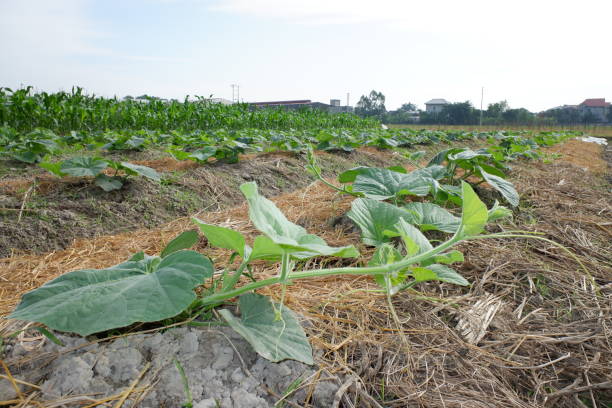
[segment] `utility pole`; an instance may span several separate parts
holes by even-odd
[[[481,97],[480,112],[480,116],[479,125],[482,126],[483,112],[483,105],[484,91],[484,87],[482,87],[481,90]]]
[[[235,84],[231,84],[232,92],[232,102],[240,102],[240,96],[239,85]]]

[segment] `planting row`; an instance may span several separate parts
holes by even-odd
[[[252,152],[271,151],[306,151],[311,145],[318,150],[333,151],[350,151],[356,148],[366,146],[391,149],[401,147],[479,139],[488,140],[492,143],[501,143],[518,153],[533,155],[538,146],[548,146],[569,138],[579,136],[577,132],[546,132],[531,134],[524,132],[474,132],[392,129],[370,129],[366,130],[344,129],[293,130],[289,131],[251,129],[182,132],[174,131],[166,133],[158,131],[90,132],[71,131],[67,134],[61,135],[50,130],[40,128],[27,133],[22,133],[10,127],[0,127],[0,156],[28,163],[39,163],[47,157],[74,151],[98,152],[103,151],[136,151],[148,148],[162,148],[180,160],[188,159],[200,162],[206,162],[211,159],[233,162],[237,161],[240,154]]]
[[[128,326],[137,322],[151,322],[203,324],[214,316],[212,309],[222,307],[218,315],[248,341],[259,354],[272,361],[293,359],[309,364],[313,363],[312,350],[295,314],[284,305],[286,288],[294,281],[332,275],[371,275],[388,299],[389,309],[394,321],[400,325],[390,300],[393,296],[422,282],[435,281],[465,286],[470,283],[450,265],[463,262],[463,254],[452,247],[461,242],[489,238],[534,237],[518,230],[487,234],[484,228],[487,224],[512,215],[511,210],[496,203],[488,209],[477,194],[475,186],[488,182],[511,206],[517,206],[519,198],[512,184],[505,177],[506,163],[530,152],[502,141],[493,147],[476,151],[465,148],[447,149],[430,158],[427,166],[408,172],[402,168],[380,168],[358,167],[340,174],[337,185],[323,179],[313,154],[309,154],[308,170],[331,188],[357,197],[346,215],[360,229],[363,245],[377,247],[374,255],[357,267],[304,270],[305,260],[315,257],[355,258],[361,256],[355,246],[331,247],[324,240],[289,221],[273,202],[259,194],[256,183],[245,183],[240,188],[248,203],[250,220],[260,233],[250,242],[238,231],[192,219],[211,246],[231,250],[233,261],[218,270],[206,256],[188,249],[198,241],[198,233],[193,230],[182,233],[167,245],[158,257],[139,252],[121,264],[101,270],[84,270],[69,272],[25,295],[10,317],[42,324],[51,329],[79,334],[84,336]],[[251,274],[253,261],[279,262],[278,276],[261,280]],[[278,284],[279,302],[253,292],[257,289]],[[435,241],[428,238],[429,231],[436,231]],[[239,284],[246,274],[251,283]],[[236,299],[240,316],[231,304]],[[43,327],[42,332],[53,338]],[[235,267],[233,260],[241,260]]]

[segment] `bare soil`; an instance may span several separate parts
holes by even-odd
[[[154,168],[162,173],[163,179],[161,185],[142,178],[133,177],[119,190],[107,193],[88,180],[81,178],[58,179],[48,174],[38,174],[25,178],[0,180],[0,258],[24,253],[43,253],[66,248],[77,238],[89,238],[104,235],[112,235],[140,228],[153,228],[171,220],[201,211],[215,211],[235,205],[243,200],[237,186],[246,181],[256,181],[264,195],[274,196],[303,187],[313,182],[313,178],[304,170],[305,159],[299,155],[288,153],[271,153],[250,156],[235,164],[216,163],[201,167],[190,161],[177,161],[170,158],[134,161]],[[320,154],[320,163],[327,175],[333,175],[357,165],[386,166],[407,164],[399,155],[373,149],[365,149],[351,153]]]

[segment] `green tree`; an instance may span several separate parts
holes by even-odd
[[[381,118],[386,113],[385,100],[385,95],[379,92],[372,90],[368,96],[362,95],[355,108],[355,113],[360,116],[369,117],[376,117]]]
[[[477,123],[479,114],[477,110],[473,108],[472,104],[468,101],[464,102],[453,103],[445,105],[439,115],[441,123],[452,125],[468,125]]]
[[[524,125],[533,123],[536,118],[534,114],[524,108],[519,108],[517,109],[508,109],[502,113],[503,123],[508,124],[516,124],[514,125],[522,124]]]
[[[508,102],[504,100],[493,104],[489,104],[487,109],[484,113],[486,117],[491,119],[498,123],[503,120],[503,115],[509,108]]]
[[[598,122],[598,117],[589,110],[587,110],[582,117],[582,120],[585,124]]]
[[[417,112],[417,108],[415,104],[409,102],[401,105],[401,106],[398,110],[397,108],[397,112]]]

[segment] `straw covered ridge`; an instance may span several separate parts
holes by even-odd
[[[599,175],[561,160],[548,165],[538,162],[516,164],[511,177],[523,199],[512,223],[490,227],[492,231],[515,229],[536,231],[568,248],[588,270],[588,275],[570,254],[547,242],[526,239],[484,240],[463,243],[457,248],[465,253],[466,261],[456,268],[473,284],[468,288],[436,283],[419,284],[415,291],[399,293],[392,299],[402,325],[400,329],[393,320],[384,295],[373,291],[377,285],[368,277],[329,277],[295,282],[287,291],[287,305],[311,321],[306,328],[313,347],[323,351],[319,363],[331,373],[343,374],[343,406],[428,407],[603,407],[611,402],[612,321],[610,312],[612,292],[611,203],[610,185]],[[70,248],[40,256],[20,256],[0,260],[0,315],[6,315],[16,304],[20,295],[69,270],[106,267],[123,261],[134,252],[158,253],[166,243],[182,231],[194,228],[189,219],[183,218],[156,229],[78,241]],[[355,244],[363,255],[359,261],[318,258],[306,262],[302,269],[366,263],[373,250],[360,244],[359,231],[343,218],[353,199],[339,195],[317,182],[306,187],[273,199],[288,218],[323,238],[332,246]],[[258,234],[249,222],[246,204],[228,210],[196,215],[206,222],[238,229],[251,239]],[[227,260],[228,252],[210,248],[203,237],[196,249],[211,257],[219,269]],[[602,164],[600,146],[594,154],[591,144],[571,142],[574,150],[583,146],[591,164]],[[278,265],[259,263],[255,269],[258,279],[277,274]],[[262,292],[279,297],[278,287],[271,287]],[[407,343],[397,333],[401,328]]]

